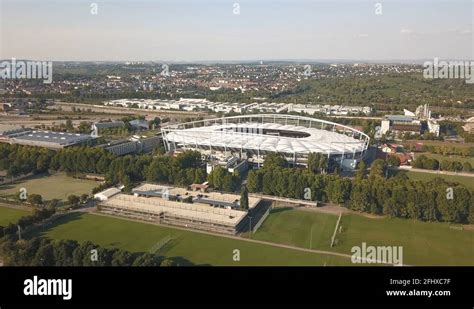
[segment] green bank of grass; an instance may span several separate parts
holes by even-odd
[[[424,222],[412,220],[393,218],[377,218],[379,219],[367,218],[359,215],[347,214],[342,217],[341,223],[342,227],[342,232],[337,234],[338,244],[333,250],[344,253],[350,253],[352,246],[361,246],[363,241],[369,245],[392,246],[403,246],[403,263],[411,265],[474,265],[474,230],[461,230],[459,226],[453,226],[448,223],[434,222]]]
[[[295,210],[288,208],[275,208],[267,218],[263,225],[259,229],[251,238],[267,241],[280,243],[300,247],[324,250],[329,250],[332,236],[334,232],[338,217],[334,215],[318,213],[309,211]]]
[[[18,221],[18,219],[30,213],[26,210],[14,209],[13,208],[3,207],[0,203],[0,226],[6,226],[10,223],[14,223]]]
[[[205,264],[223,266],[248,266],[323,265],[350,265],[350,259],[345,258],[299,251],[291,249],[274,247],[269,245],[247,242],[242,240],[210,235],[121,219],[89,214],[72,213],[57,221],[54,225],[39,233],[39,235],[55,239],[72,239],[80,242],[89,241],[103,246],[119,248],[137,252],[152,252],[169,257],[181,257],[194,263],[201,265]],[[240,261],[234,261],[235,249],[240,250]]]
[[[470,190],[474,190],[474,177],[462,176],[457,175],[453,175],[435,174],[419,172],[411,171],[407,171],[406,174],[409,178],[410,179],[417,181],[429,181],[434,179],[435,178],[441,178],[447,181],[448,182],[456,182],[461,184],[465,186]]]
[[[367,245],[382,246],[403,246],[403,263],[411,265],[474,265],[474,230],[461,230],[459,226],[453,226],[448,223],[434,222],[425,222],[394,218],[370,218],[355,214],[343,214],[341,221],[342,230],[336,233],[337,245],[330,249],[329,245],[337,220],[337,215],[332,215],[293,209],[274,212],[270,214],[259,230],[253,237],[279,243],[283,243],[308,248],[311,228],[313,225],[313,249],[331,250],[350,255],[352,246],[361,246],[364,241]]]
[[[58,199],[62,200],[66,200],[68,195],[73,195],[90,194],[92,189],[98,185],[98,181],[77,179],[68,176],[64,173],[57,173],[52,175],[42,174],[29,177],[14,183],[0,186],[0,196],[12,196],[19,192],[20,188],[25,188],[29,194],[41,194],[44,200]]]

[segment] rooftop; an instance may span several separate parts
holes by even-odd
[[[90,135],[74,133],[59,132],[47,131],[35,131],[29,131],[22,135],[12,138],[13,142],[29,141],[36,142],[49,143],[53,143],[61,146],[65,146],[74,144],[89,140],[93,138]]]

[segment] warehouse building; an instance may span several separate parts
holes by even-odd
[[[90,135],[74,133],[47,131],[28,129],[23,129],[21,130],[16,130],[2,133],[0,141],[3,142],[7,142],[11,144],[17,144],[21,145],[43,147],[51,149],[61,149],[72,146],[77,146],[86,145],[93,146],[96,138]]]

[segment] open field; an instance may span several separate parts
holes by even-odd
[[[471,190],[474,190],[474,178],[470,177],[454,175],[434,174],[426,173],[411,171],[407,171],[406,174],[410,179],[418,181],[429,181],[433,179],[438,177],[443,179],[449,182],[457,182],[465,186]]]
[[[344,214],[341,221],[342,231],[336,235],[337,245],[330,249],[328,243],[332,235],[337,219],[337,215],[331,215],[299,210],[286,210],[281,212],[271,213],[259,231],[255,234],[254,238],[263,238],[269,241],[285,243],[307,248],[309,243],[308,236],[313,225],[313,249],[332,250],[350,255],[352,246],[361,246],[363,241],[369,245],[392,246],[403,246],[403,263],[410,265],[474,265],[474,230],[461,230],[450,228],[449,223],[431,222],[425,222],[393,218],[369,218],[355,214]],[[320,236],[316,235],[317,230]]]
[[[147,252],[151,251],[167,257],[181,257],[195,264],[207,264],[223,266],[246,266],[253,265],[257,266],[294,265],[350,265],[350,259],[295,250],[275,247],[268,245],[248,242],[241,240],[209,235],[149,224],[91,214],[71,213],[58,221],[40,234],[53,239],[73,239],[81,242],[89,240],[94,243],[108,247],[115,247],[138,252]],[[233,261],[234,249],[240,250],[240,261]]]
[[[341,234],[337,234],[338,244],[334,249],[339,252],[349,253],[352,247],[365,242],[369,245],[394,246],[403,246],[403,263],[411,265],[474,265],[474,230],[462,230],[451,228],[449,223],[433,222],[424,222],[413,220],[390,218],[373,219],[351,214],[344,214],[341,223],[343,230]]]
[[[20,188],[25,188],[29,194],[41,194],[44,200],[58,199],[62,200],[66,200],[68,196],[73,194],[78,196],[85,193],[90,194],[92,189],[98,185],[98,182],[91,180],[85,180],[72,178],[63,173],[55,173],[57,174],[47,175],[44,174],[32,176],[19,181],[13,184],[9,184],[0,186],[0,196],[12,196],[18,192],[19,192]]]
[[[324,250],[330,250],[331,239],[337,222],[337,216],[333,215],[313,212],[308,211],[304,212],[300,210],[293,210],[290,208],[275,208],[260,228],[251,238],[267,241],[308,248]],[[312,239],[312,246],[309,245]]]
[[[15,209],[7,207],[3,207],[0,203],[0,226],[6,226],[10,223],[15,223],[19,218],[28,214],[29,212],[26,210]]]

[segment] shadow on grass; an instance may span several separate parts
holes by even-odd
[[[69,223],[73,221],[79,220],[81,219],[83,214],[81,213],[76,212],[72,213],[69,213],[57,219],[50,223],[44,225],[28,233],[27,237],[43,237],[51,230],[61,225]]]
[[[388,176],[391,177],[395,177],[408,180],[408,171],[402,170],[389,169]]]
[[[272,214],[282,212],[289,211],[295,209],[292,207],[277,207],[273,209],[272,209],[270,213]]]

